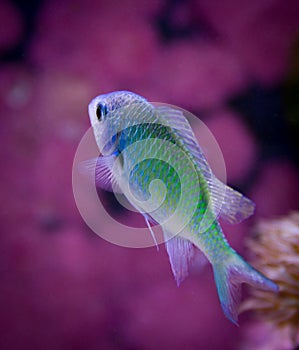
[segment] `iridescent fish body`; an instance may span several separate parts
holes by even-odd
[[[276,284],[257,271],[247,263],[229,245],[217,220],[218,216],[232,223],[237,223],[253,214],[254,204],[246,197],[219,181],[212,172],[204,154],[199,146],[188,121],[181,110],[172,106],[152,104],[142,97],[126,90],[98,96],[89,104],[89,115],[97,144],[102,155],[97,162],[97,182],[105,189],[123,193],[131,204],[143,214],[147,222],[151,220],[161,225],[172,270],[178,285],[188,276],[188,268],[196,247],[205,255],[212,265],[219,297],[224,313],[232,322],[237,323],[238,309],[241,283],[245,282],[261,289],[275,292],[279,289]]]

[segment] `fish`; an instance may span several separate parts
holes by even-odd
[[[230,223],[238,223],[254,214],[255,205],[252,201],[237,191],[220,181],[212,171],[207,159],[196,138],[188,120],[181,109],[175,106],[151,103],[145,98],[129,91],[116,91],[94,97],[88,107],[89,117],[97,145],[101,154],[97,159],[94,173],[97,185],[108,191],[122,193],[138,212],[142,214],[154,239],[151,223],[155,223],[161,226],[172,272],[178,286],[187,277],[195,253],[198,249],[212,265],[215,282],[221,306],[225,316],[238,326],[238,312],[241,295],[241,284],[245,283],[265,291],[278,292],[278,286],[272,281],[245,261],[229,244],[219,223],[220,218]],[[87,160],[86,168],[90,167]]]

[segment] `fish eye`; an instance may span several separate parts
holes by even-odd
[[[107,114],[108,114],[108,110],[107,106],[103,104],[99,104],[97,107],[96,111],[96,115],[99,121],[102,121]]]

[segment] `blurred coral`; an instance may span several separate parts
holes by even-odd
[[[293,166],[290,162],[278,158],[275,160],[263,162],[258,169],[260,173],[257,177],[251,191],[250,197],[257,203],[256,214],[260,217],[270,217],[274,215],[281,215],[291,210],[299,209],[299,191],[298,187],[299,173],[297,168]]]
[[[185,108],[202,109],[220,105],[229,97],[238,91],[242,91],[246,86],[248,82],[243,71],[238,62],[228,49],[220,44],[215,44],[211,42],[205,42],[186,40],[184,41],[179,41],[174,44],[170,44],[161,50],[157,65],[153,67],[153,73],[152,77],[156,77],[153,83],[157,90],[161,92],[163,100],[172,103],[180,105]]]
[[[0,31],[0,53],[5,50],[12,48],[13,46],[17,44],[21,37],[23,28],[23,21],[22,16],[19,10],[12,2],[5,0],[0,0],[0,24],[1,22]]]
[[[242,121],[241,116],[236,114],[234,111],[227,109],[221,109],[223,110],[212,112],[206,122],[206,124],[213,134],[218,142],[224,158],[227,172],[227,181],[230,183],[240,182],[246,178],[250,173],[258,157],[258,148],[257,141],[249,129]]]
[[[31,46],[31,58],[34,63],[47,70],[59,69],[69,73],[87,77],[98,84],[97,92],[105,92],[116,89],[129,89],[128,82],[137,80],[139,84],[148,76],[150,67],[155,59],[157,51],[157,38],[152,25],[144,18],[138,15],[138,11],[145,12],[144,4],[148,3],[151,9],[151,2],[140,2],[138,6],[135,2],[133,9],[127,6],[127,2],[103,1],[78,1],[52,1],[46,2],[38,21],[37,33]]]
[[[256,227],[257,235],[249,239],[247,244],[252,253],[252,264],[258,269],[264,272],[265,274],[279,285],[279,291],[276,295],[257,290],[253,290],[251,299],[244,301],[240,310],[253,310],[260,320],[271,324],[271,330],[272,334],[283,332],[277,349],[284,349],[285,344],[294,347],[299,341],[299,255],[299,212],[294,212],[289,215],[278,219],[268,220],[261,221]]]
[[[204,0],[197,2],[198,13],[202,16],[204,14],[207,20],[215,29],[224,42],[231,48],[239,61],[250,76],[264,84],[268,85],[279,82],[287,72],[287,69],[291,54],[292,46],[299,32],[299,24],[298,20],[299,12],[299,3],[295,0],[278,0],[274,1],[262,0],[256,0],[248,2],[244,2],[236,0],[213,1]]]

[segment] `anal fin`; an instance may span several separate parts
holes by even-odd
[[[189,241],[185,239],[178,236],[171,237],[173,236],[164,232],[164,235],[166,248],[169,258],[172,271],[178,287],[182,281],[188,276],[189,270],[189,266],[193,257],[194,253],[194,248],[193,244]]]

